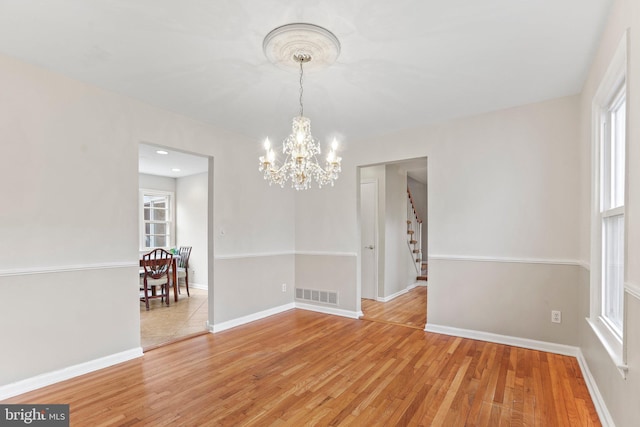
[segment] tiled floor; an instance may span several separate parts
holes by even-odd
[[[208,294],[206,290],[190,288],[190,297],[187,297],[186,291],[183,287],[177,303],[173,301],[173,292],[171,292],[170,306],[163,305],[160,299],[149,300],[150,310],[146,311],[144,302],[140,302],[141,328],[141,344],[144,351],[195,333],[206,332],[206,324],[208,312]]]

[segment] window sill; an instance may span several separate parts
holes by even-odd
[[[615,365],[624,380],[625,379],[628,371],[628,366],[624,363],[623,356],[623,346],[621,341],[616,337],[613,334],[604,323],[603,321],[598,318],[595,320],[587,317],[586,320],[600,341]]]

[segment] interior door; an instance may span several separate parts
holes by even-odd
[[[376,222],[377,216],[377,181],[361,182],[361,241],[362,245],[361,276],[361,298],[376,299],[377,295],[377,226]]]

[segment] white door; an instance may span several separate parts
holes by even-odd
[[[377,197],[377,181],[361,182],[361,241],[362,245],[361,274],[361,298],[376,299],[377,295],[377,249],[376,245],[377,241],[376,237]]]

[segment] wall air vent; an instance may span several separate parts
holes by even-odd
[[[295,288],[295,298],[297,299],[316,302],[324,303],[325,304],[338,305],[338,293],[334,291],[315,290],[311,289]]]

